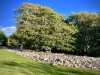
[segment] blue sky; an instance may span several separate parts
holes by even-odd
[[[10,34],[7,35],[10,35],[13,31],[14,33],[14,30],[11,31],[11,29],[15,27],[15,23],[13,19],[14,19],[14,15],[15,16],[13,12],[15,10],[13,9],[18,9],[22,4],[26,2],[36,4],[40,4],[40,5],[49,7],[59,14],[63,14],[67,17],[71,15],[72,12],[76,12],[77,13],[82,11],[86,11],[90,13],[95,12],[100,13],[100,0],[0,0],[0,30],[3,30],[5,32],[6,30],[6,34],[7,34],[7,30]],[[8,31],[10,30],[10,32]],[[9,28],[10,26],[10,29]],[[5,28],[5,31],[4,30]]]

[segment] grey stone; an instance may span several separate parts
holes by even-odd
[[[13,50],[7,49],[7,51],[14,53],[17,55],[18,55],[31,59],[36,61],[40,61],[44,63],[47,63],[53,65],[68,66],[78,67],[81,68],[94,69],[98,70],[99,69],[100,71],[100,58],[99,57],[97,58],[92,57],[82,56],[68,55],[57,53],[51,53],[39,52],[31,51],[33,52],[27,51],[25,51],[21,52],[23,51]]]

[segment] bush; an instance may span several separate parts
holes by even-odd
[[[96,57],[100,57],[100,50],[89,50],[87,54],[89,56]]]

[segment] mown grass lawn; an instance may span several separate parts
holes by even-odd
[[[77,68],[67,67],[59,66],[55,66],[51,65],[38,62],[32,60],[19,56],[16,55],[5,50],[0,50],[0,75],[100,75],[100,71],[92,70],[83,69]]]

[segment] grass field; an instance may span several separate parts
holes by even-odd
[[[0,75],[100,75],[100,71],[92,70],[83,69],[77,68],[67,67],[59,66],[55,66],[51,65],[38,62],[34,61],[31,60],[20,56],[18,56],[5,50],[0,50]]]

